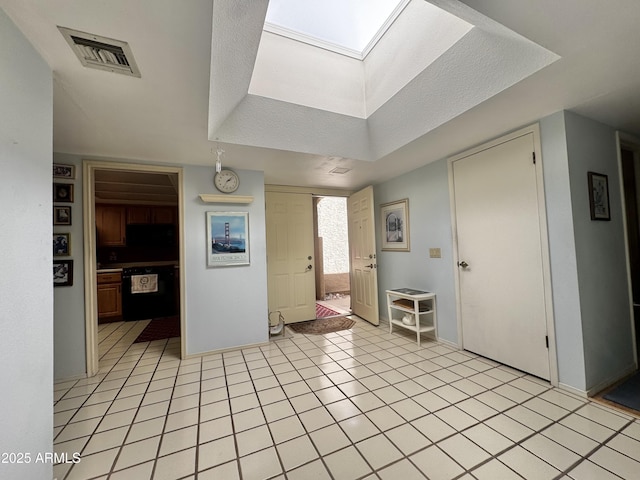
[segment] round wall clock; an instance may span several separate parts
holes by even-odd
[[[231,170],[224,169],[214,175],[214,185],[220,192],[225,193],[231,193],[237,190],[239,186],[239,178],[237,174]]]

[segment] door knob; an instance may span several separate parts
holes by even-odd
[[[458,262],[458,266],[459,266],[463,268],[466,268],[470,265],[465,261],[460,261],[462,262]]]
[[[366,265],[363,267],[368,268],[374,268],[377,266],[373,264],[368,264],[370,265]]]
[[[312,268],[313,268],[311,264],[310,263],[307,267],[307,270],[312,270]]]

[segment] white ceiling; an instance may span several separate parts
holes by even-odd
[[[545,67],[545,62],[502,85],[489,71],[465,70],[465,89],[449,80],[434,93],[428,87],[454,64],[449,62],[430,72],[426,68],[396,96],[377,110],[385,113],[365,120],[247,94],[257,48],[255,26],[264,20],[266,0],[241,1],[217,0],[214,18],[212,0],[112,0],[103,3],[78,0],[0,0],[0,5],[54,70],[54,151],[98,157],[213,166],[216,137],[225,149],[224,164],[232,168],[264,170],[267,183],[353,188],[376,183],[462,150],[566,108],[634,134],[640,134],[640,56],[636,55],[640,41],[640,1],[604,2],[600,0],[464,0],[430,0],[434,4],[476,25],[464,39],[486,42],[514,54],[507,43],[538,44],[528,52],[546,51],[560,58]],[[142,75],[140,79],[83,68],[56,27],[67,27],[129,42]],[[452,54],[461,57],[465,66],[474,61],[471,49],[460,49]],[[468,102],[468,85],[476,85],[485,92]],[[338,165],[353,169],[344,175],[327,173]],[[229,45],[215,40],[232,38],[238,48],[229,52]],[[373,131],[383,132],[387,125],[393,135],[368,135]],[[505,65],[521,65],[509,57]],[[224,70],[216,69],[216,62],[223,60]]]

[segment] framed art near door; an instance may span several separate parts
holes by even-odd
[[[387,203],[381,205],[382,246],[382,251],[410,251],[409,232],[409,212],[408,199],[403,199],[398,201]]]
[[[248,212],[206,212],[207,244],[207,267],[215,267],[249,265],[249,233]]]
[[[608,181],[608,176],[606,175],[593,172],[588,172],[589,201],[590,207],[590,216],[591,220],[602,220],[607,221],[611,220],[609,204]]]

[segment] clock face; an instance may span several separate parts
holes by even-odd
[[[239,179],[238,175],[234,172],[230,170],[223,170],[220,172],[215,174],[214,179],[214,184],[218,190],[224,193],[230,193],[235,191],[239,186]]]

